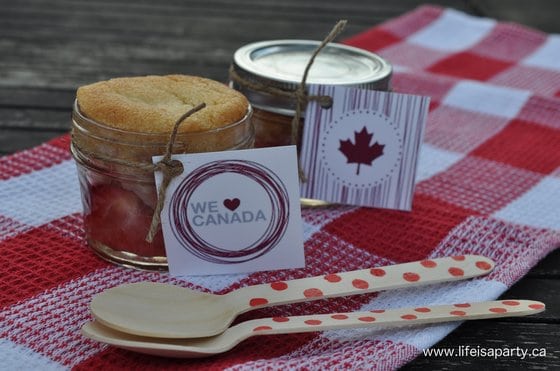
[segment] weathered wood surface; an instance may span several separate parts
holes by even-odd
[[[71,106],[76,88],[80,85],[117,76],[176,73],[194,74],[225,81],[232,54],[241,45],[257,40],[287,38],[321,39],[338,19],[349,19],[349,24],[341,38],[360,32],[380,22],[406,12],[424,2],[416,0],[381,1],[363,0],[342,1],[324,0],[239,0],[234,2],[225,0],[168,0],[162,1],[140,0],[60,0],[52,1],[32,0],[0,1],[0,156],[31,147],[69,131]],[[405,369],[560,369],[560,251],[555,251],[503,296],[510,298],[528,298],[547,302],[548,310],[538,316],[497,321],[467,322],[435,347],[456,347],[461,346],[547,348],[547,357],[521,360],[517,358],[421,357],[409,364]],[[523,23],[550,32],[560,32],[558,18],[560,3],[554,0],[525,1],[474,0],[470,1],[431,1],[475,14]]]

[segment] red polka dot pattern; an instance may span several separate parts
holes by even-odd
[[[308,289],[305,289],[303,293],[306,298],[312,298],[321,297],[323,296],[323,292],[320,289],[316,288],[312,288]]]
[[[454,304],[455,307],[462,308],[468,308],[472,306],[468,303],[457,303],[459,304]]]
[[[301,280],[295,287],[291,287],[289,282],[281,281],[277,281],[270,284],[272,291],[299,291],[304,295],[297,299],[308,298],[317,298],[324,297],[326,292],[329,296],[337,293],[337,290],[348,290],[348,286],[327,286],[330,284],[340,283],[345,284],[351,284],[354,289],[360,290],[383,289],[382,287],[376,287],[377,284],[384,285],[379,281],[372,281],[371,277],[377,278],[382,277],[390,281],[401,277],[405,282],[415,283],[423,280],[430,281],[436,281],[447,277],[441,276],[446,269],[448,274],[454,277],[464,277],[468,274],[469,278],[472,274],[481,274],[478,270],[473,271],[473,264],[477,262],[479,266],[484,267],[484,261],[473,259],[467,260],[467,256],[463,255],[458,256],[427,259],[417,262],[406,263],[402,265],[379,267],[369,269],[369,274],[365,278],[363,271],[354,271],[339,273],[333,273],[322,276],[322,279],[312,278],[307,282]],[[300,288],[308,284],[308,288]]]
[[[279,281],[271,284],[271,288],[276,291],[282,291],[287,289],[288,288],[288,284],[285,282]]]
[[[363,317],[359,317],[358,320],[364,322],[373,322],[377,319],[375,317],[369,316],[365,316]]]
[[[270,330],[273,328],[269,326],[265,326],[265,325],[263,326],[259,326],[254,328],[253,331],[259,331]]]
[[[353,287],[357,288],[358,289],[367,289],[369,286],[368,282],[367,282],[364,280],[358,279],[354,279],[352,282]]]
[[[324,277],[326,281],[333,283],[340,282],[342,279],[339,275],[335,274],[329,274]]]
[[[249,303],[250,306],[253,307],[260,306],[268,304],[268,300],[265,298],[252,298]]]
[[[456,267],[452,267],[448,269],[449,274],[455,277],[460,277],[464,276],[464,271],[460,268]]]
[[[465,316],[466,314],[466,312],[465,311],[455,310],[456,311],[451,311],[450,314],[456,316]]]
[[[371,275],[375,276],[376,277],[382,277],[386,275],[386,271],[380,268],[374,268],[370,270]]]
[[[281,298],[285,300],[291,296],[296,300],[306,299],[311,300],[331,296],[338,293],[338,290],[370,290],[379,288],[384,285],[384,281],[378,281],[374,278],[384,277],[390,283],[401,280],[413,284],[418,282],[445,279],[449,279],[449,276],[461,278],[467,275],[480,274],[480,269],[487,268],[491,265],[488,262],[469,255],[460,255],[449,257],[425,259],[421,261],[392,266],[372,268],[366,271],[353,271],[327,274],[321,277],[312,277],[307,280],[299,280],[296,285],[288,281],[276,281],[269,284],[271,292],[269,297],[253,297],[249,303],[251,307],[257,307],[269,305],[270,298],[276,299],[275,292],[285,292]],[[432,310],[427,307],[417,307],[409,310],[415,313],[424,314],[422,318]],[[331,319],[342,320],[348,318],[345,314],[333,314]],[[277,323],[290,320],[286,317],[274,317],[271,321]],[[403,319],[413,319],[414,314],[404,313]],[[456,304],[456,308],[468,308],[470,304]],[[514,302],[505,300],[500,304],[512,306]],[[386,311],[377,309],[369,312],[380,314]],[[458,314],[466,311],[453,311]]]
[[[431,260],[424,260],[420,263],[423,267],[428,268],[433,268],[437,266],[437,263],[435,261]]]
[[[492,267],[488,262],[484,261],[478,261],[475,263],[476,267],[477,267],[482,270],[490,270]]]
[[[361,312],[353,313],[343,313],[325,314],[314,316],[307,316],[303,318],[295,317],[275,317],[268,319],[259,319],[259,324],[254,326],[253,331],[276,330],[281,333],[308,326],[317,327],[323,325],[327,327],[350,326],[354,327],[360,323],[371,323],[375,322],[381,325],[400,321],[407,322],[432,320],[436,321],[457,319],[462,320],[470,315],[478,316],[490,313],[501,314],[511,313],[512,314],[519,313],[528,314],[527,309],[539,310],[544,308],[543,303],[521,300],[504,300],[497,301],[474,303],[462,303],[438,306],[424,306],[411,309],[401,308],[386,310],[380,309],[368,311],[371,313],[377,313],[375,316]]]
[[[412,314],[404,314],[406,315],[402,315],[401,318],[405,320],[413,320],[419,318],[416,315]]]
[[[489,311],[495,313],[506,313],[507,311],[507,309],[499,307],[492,307],[494,308],[490,308]]]
[[[335,315],[331,315],[331,318],[338,320],[343,320],[348,319],[348,316],[343,314],[333,314]]]
[[[318,320],[310,319],[309,320],[305,320],[304,323],[308,325],[316,326],[322,324],[322,321]]]
[[[405,281],[412,282],[416,282],[420,280],[420,275],[416,273],[411,272],[407,272],[403,274],[403,278]]]

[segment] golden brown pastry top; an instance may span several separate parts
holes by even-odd
[[[165,76],[151,76],[116,78],[80,87],[77,92],[77,99],[80,111],[84,116],[109,126],[127,131],[153,133],[161,133],[170,132],[177,119],[186,112],[201,103],[206,103],[206,108],[192,115],[181,124],[179,132],[202,131],[222,127],[240,120],[246,115],[249,103],[243,95],[221,83],[206,78],[184,75],[169,75]]]

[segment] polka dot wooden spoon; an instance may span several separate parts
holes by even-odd
[[[345,328],[378,326],[384,328],[391,326],[408,325],[414,325],[443,322],[529,315],[544,311],[545,305],[541,302],[526,300],[505,300],[465,304],[432,306],[415,308],[406,308],[360,312],[254,319],[240,323],[229,328],[224,332],[218,335],[210,337],[189,339],[170,339],[143,337],[117,331],[95,322],[86,323],[82,328],[82,332],[86,337],[122,348],[142,353],[161,356],[187,358],[202,357],[225,352],[231,349],[244,340],[254,335],[263,335],[320,331]]]
[[[170,338],[191,338],[215,335],[225,331],[238,314],[262,307],[333,297],[367,293],[377,291],[457,280],[470,278],[486,274],[494,268],[494,262],[484,256],[466,255],[426,260],[389,266],[286,281],[282,281],[240,288],[224,295],[205,293],[168,284],[146,282],[126,284],[106,290],[93,298],[90,308],[95,319],[104,325],[120,331],[143,336]]]

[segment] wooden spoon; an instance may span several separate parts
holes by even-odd
[[[467,255],[427,260],[384,267],[375,268],[286,281],[282,281],[246,287],[221,295],[200,292],[168,284],[146,282],[126,284],[109,289],[95,296],[91,303],[91,311],[96,320],[107,327],[132,334],[151,337],[172,338],[192,338],[216,335],[226,330],[237,315],[253,309],[282,304],[300,302],[332,297],[368,293],[377,291],[457,280],[470,278],[486,274],[494,268],[494,262],[483,256]]]
[[[322,331],[332,329],[379,326],[384,328],[390,326],[411,325],[502,317],[525,316],[543,311],[546,307],[542,302],[526,300],[505,300],[471,303],[385,310],[375,310],[367,312],[358,312],[256,319],[243,322],[229,328],[225,332],[211,337],[188,339],[170,339],[143,337],[117,331],[95,322],[88,322],[82,328],[82,332],[86,337],[121,348],[137,352],[160,356],[184,358],[204,357],[228,351],[247,338],[257,335],[263,335]]]

